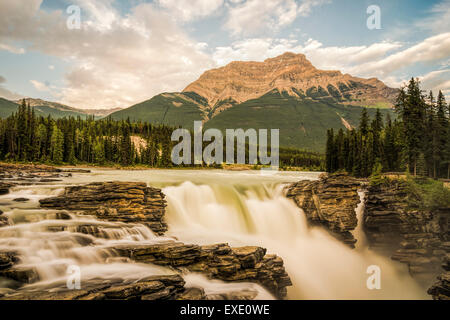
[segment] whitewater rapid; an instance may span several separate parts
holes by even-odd
[[[14,225],[0,228],[0,250],[19,251],[23,259],[19,267],[36,268],[41,280],[24,287],[32,289],[53,288],[65,286],[67,265],[80,265],[83,282],[92,279],[140,279],[150,275],[173,274],[172,270],[158,266],[137,263],[115,256],[113,246],[124,244],[151,244],[174,239],[187,243],[199,244],[228,243],[233,246],[258,245],[281,257],[294,285],[288,289],[288,299],[429,299],[424,290],[409,276],[405,266],[370,251],[365,244],[363,231],[360,223],[354,233],[358,241],[356,249],[351,249],[335,239],[322,229],[309,227],[304,214],[293,202],[284,196],[283,189],[286,183],[306,179],[317,179],[318,173],[282,173],[271,176],[264,176],[254,172],[198,171],[188,170],[127,171],[121,170],[94,170],[92,174],[76,175],[61,182],[37,186],[22,186],[11,189],[11,194],[0,196],[0,208]],[[143,181],[152,186],[162,188],[168,203],[166,215],[169,230],[164,237],[158,237],[145,226],[101,221],[89,216],[78,216],[69,212],[40,209],[38,201],[42,198],[59,195],[67,185],[88,183],[95,181]],[[226,283],[209,279],[197,274],[183,275],[188,286],[205,288],[207,294],[252,288],[258,292],[257,299],[268,299],[273,298],[266,290],[256,284],[242,283]],[[365,284],[369,275],[365,272],[370,265],[378,265],[381,269],[381,290],[369,290]],[[96,236],[79,233],[77,228],[83,225],[96,226],[100,231]],[[0,291],[14,289],[14,285],[0,278]],[[363,206],[362,202],[357,209],[358,220],[361,220]],[[20,197],[29,198],[29,202],[21,203],[12,200]],[[67,215],[67,219],[56,218],[62,214]],[[65,231],[54,232],[63,226]]]
[[[428,298],[424,292],[409,275],[406,267],[370,251],[365,244],[361,224],[355,231],[356,238],[360,241],[353,250],[335,239],[322,229],[309,227],[304,213],[290,200],[285,197],[283,191],[283,184],[261,185],[247,185],[243,184],[227,185],[197,185],[190,182],[185,182],[178,186],[164,188],[163,192],[167,195],[168,204],[167,219],[169,226],[169,234],[175,236],[184,242],[202,244],[226,242],[233,246],[256,245],[267,248],[269,253],[274,253],[282,257],[294,285],[288,289],[288,299],[423,299]],[[367,268],[372,265],[380,266],[381,272],[381,290],[369,290],[366,284],[368,277]],[[364,205],[361,201],[356,212],[360,222]]]

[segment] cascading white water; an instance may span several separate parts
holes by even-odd
[[[149,229],[143,225],[101,221],[89,216],[81,216],[58,210],[39,209],[38,201],[45,197],[59,195],[64,188],[53,186],[26,186],[12,189],[9,195],[0,196],[0,207],[12,225],[0,228],[0,251],[13,252],[18,252],[22,261],[14,266],[20,269],[35,269],[40,278],[38,282],[26,285],[21,289],[30,290],[52,290],[66,287],[68,267],[74,265],[80,268],[82,278],[80,282],[82,286],[99,279],[112,280],[137,280],[153,275],[174,274],[169,268],[148,264],[135,263],[126,258],[117,257],[114,250],[115,246],[126,244],[151,244],[174,239],[165,237],[158,237]],[[225,283],[221,281],[211,280],[201,275],[195,274],[185,274],[186,287],[199,287],[204,288],[206,294],[224,293],[249,289],[256,290],[258,299],[273,299],[272,295],[265,289],[258,285],[250,283]],[[11,292],[11,288],[16,288],[16,284],[10,280],[0,277],[0,293]],[[24,197],[30,200],[24,202],[15,202],[14,198]],[[80,233],[80,227],[87,228],[88,234]]]
[[[80,265],[83,281],[96,278],[105,279],[137,279],[152,275],[173,273],[168,268],[136,263],[115,257],[111,247],[123,243],[146,244],[175,238],[186,243],[210,244],[226,242],[233,246],[258,245],[283,258],[288,273],[291,277],[294,285],[288,289],[288,298],[296,299],[428,299],[424,289],[418,286],[409,276],[405,266],[373,253],[360,241],[355,249],[351,249],[336,240],[322,229],[309,227],[303,212],[283,194],[283,183],[307,179],[316,179],[318,175],[314,173],[283,172],[273,176],[262,176],[255,172],[242,172],[177,170],[139,171],[105,170],[86,175],[75,175],[60,183],[43,186],[24,186],[12,189],[11,194],[0,196],[0,208],[14,225],[0,228],[0,250],[19,250],[23,260],[20,266],[36,268],[42,280],[26,287],[53,288],[64,285],[67,277],[66,265]],[[157,237],[148,228],[138,225],[99,221],[94,218],[65,213],[70,219],[64,220],[57,216],[61,211],[39,209],[38,199],[60,194],[65,185],[88,183],[95,181],[144,181],[155,187],[163,187],[163,191],[167,196],[168,206],[166,215],[170,232],[164,237]],[[187,275],[187,286],[202,286],[209,294],[252,288],[258,292],[258,298],[270,298],[271,294],[256,284],[229,284],[209,280],[199,275]],[[366,270],[369,265],[378,265],[381,269],[381,290],[368,290],[366,286],[367,275]],[[94,235],[81,234],[77,227],[85,225],[98,228]],[[359,225],[354,234],[359,240],[363,240],[363,232]],[[24,203],[12,201],[20,196],[31,200]],[[361,218],[363,207],[362,203],[357,210],[357,217]],[[64,231],[57,232],[62,226]],[[3,285],[0,278],[0,290]]]
[[[283,258],[288,273],[291,277],[294,285],[288,291],[288,298],[293,299],[420,299],[427,298],[424,289],[419,287],[409,275],[405,267],[370,251],[367,247],[358,245],[356,250],[350,248],[333,238],[325,231],[319,228],[309,228],[304,213],[290,200],[283,195],[282,185],[254,185],[226,184],[196,185],[190,182],[185,182],[178,186],[167,187],[162,190],[167,195],[168,205],[167,220],[169,224],[169,233],[185,242],[204,244],[218,242],[227,242],[234,246],[257,245],[267,248],[269,253],[275,253]],[[381,290],[369,290],[366,284],[368,276],[367,269],[371,264],[381,267]],[[363,203],[357,209],[358,218],[362,215]],[[361,230],[357,229],[356,235],[361,237]]]

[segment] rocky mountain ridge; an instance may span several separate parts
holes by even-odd
[[[183,91],[185,93],[192,92],[206,99],[209,108],[214,109],[218,107],[222,110],[235,104],[258,98],[274,90],[299,98],[326,98],[335,100],[345,104],[370,106],[380,104],[387,106],[392,106],[398,90],[387,87],[383,82],[375,78],[366,79],[354,77],[348,74],[343,74],[339,71],[332,71],[320,70],[314,67],[305,55],[288,52],[278,57],[267,59],[263,62],[254,62],[234,61],[223,67],[206,71],[201,75],[199,79],[188,85]]]

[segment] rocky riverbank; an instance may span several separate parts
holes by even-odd
[[[376,186],[369,186],[366,201],[363,225],[370,247],[375,250],[392,257],[392,259],[407,264],[411,275],[423,283],[429,283],[440,272],[444,257],[450,252],[449,229],[450,208],[443,208],[432,211],[409,208],[407,201],[407,191],[405,182],[400,180],[389,180],[389,182]]]
[[[358,180],[343,173],[338,173],[334,174],[322,174],[317,181],[304,180],[287,186],[287,197],[293,199],[297,205],[304,211],[309,222],[313,225],[317,225],[325,227],[331,234],[351,247],[354,247],[356,240],[351,232],[357,225],[357,219],[355,210],[360,200],[358,193],[361,184]]]

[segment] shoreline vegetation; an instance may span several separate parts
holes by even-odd
[[[72,165],[72,164],[58,164],[35,162],[5,161],[0,161],[0,170],[3,170],[5,166],[14,167],[19,170],[22,167],[42,167],[66,169],[88,169],[111,170],[189,170],[216,170],[239,171],[258,171],[269,166],[238,164],[226,164],[219,166],[184,166],[162,167],[152,167],[147,165],[137,164],[130,166],[123,166],[119,164],[105,164],[101,165],[97,164],[81,163]],[[324,170],[302,167],[280,167],[278,171],[305,172],[324,172]]]
[[[243,169],[251,168],[258,169],[263,166],[258,162],[247,165],[237,164],[237,147],[234,148],[234,165],[209,165],[204,162],[201,166],[186,164],[175,165],[172,160],[172,151],[178,142],[171,141],[172,133],[178,128],[161,125],[155,125],[145,122],[133,122],[128,119],[119,121],[108,118],[97,120],[90,116],[85,119],[71,117],[55,119],[51,117],[36,116],[34,108],[23,100],[17,112],[5,119],[0,119],[0,161],[24,163],[39,163],[51,165],[94,165],[118,168],[133,168],[137,166],[144,168],[195,168],[204,167],[208,168]],[[281,170],[293,170],[324,171],[325,159],[324,155],[316,152],[282,147],[279,150],[279,166]],[[245,147],[246,154],[245,163],[249,163],[249,146],[247,141]],[[209,144],[204,142],[204,147]]]

